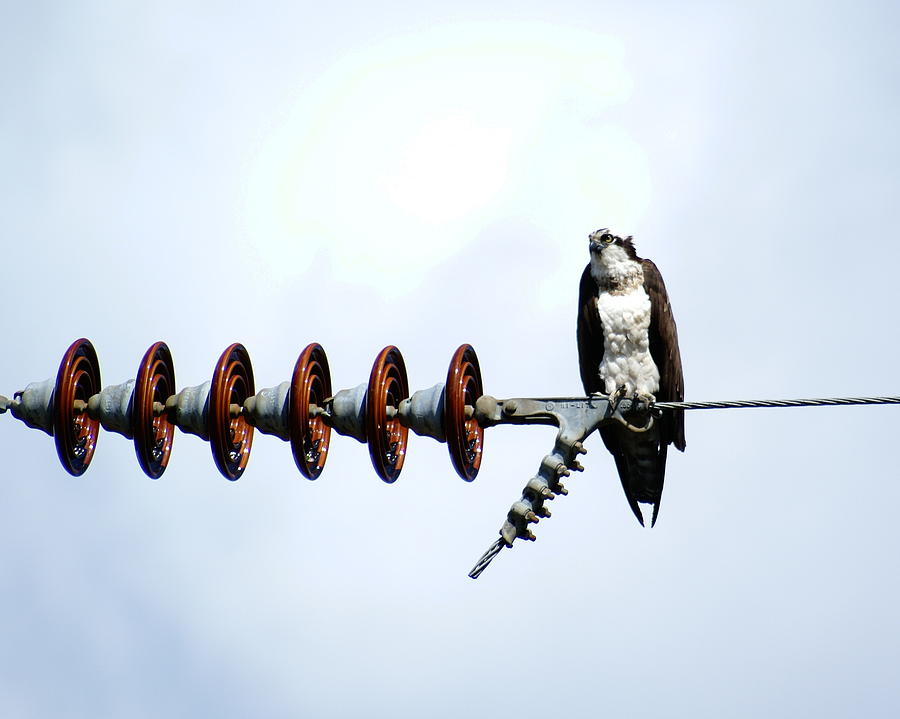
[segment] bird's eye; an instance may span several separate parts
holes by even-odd
[[[601,238],[602,242],[607,244],[611,242],[613,238],[610,234],[604,234]]]

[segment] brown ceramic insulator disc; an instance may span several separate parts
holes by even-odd
[[[473,407],[479,397],[483,395],[482,379],[477,355],[471,345],[465,344],[459,347],[454,354],[449,367],[445,388],[444,411],[444,426],[451,460],[455,470],[466,481],[473,481],[479,470],[482,458],[484,431],[473,416],[466,417],[465,409],[466,405]]]
[[[324,407],[325,402],[332,394],[330,371],[325,351],[319,344],[314,343],[307,346],[301,353],[296,363],[292,377],[290,395],[290,440],[295,463],[303,475],[309,479],[315,479],[321,474],[326,461],[331,433],[331,428],[325,424],[320,416],[311,416],[310,406]]]
[[[387,411],[388,406],[398,410],[401,400],[409,398],[409,392],[406,368],[400,351],[395,346],[388,346],[381,351],[374,364],[370,375],[367,392],[365,417],[368,446],[373,465],[379,476],[387,483],[395,482],[400,473],[404,462],[408,437],[408,429],[402,425],[395,412],[390,418]]]
[[[242,474],[248,461],[252,445],[253,428],[242,415],[232,417],[230,409],[231,405],[243,406],[245,399],[255,394],[252,366],[248,352],[241,344],[235,343],[228,347],[222,354],[216,366],[210,388],[208,411],[208,431],[214,460],[219,471],[229,480],[237,480]]]
[[[76,411],[75,401],[83,402],[85,407],[89,398],[101,390],[99,364],[95,350],[89,340],[81,338],[72,343],[64,355],[59,367],[53,398],[53,432],[58,455],[63,466],[71,475],[78,476],[84,473],[91,462],[99,433],[100,420],[92,420],[86,411]]]
[[[134,389],[132,411],[132,429],[136,454],[142,470],[153,479],[159,478],[165,470],[170,456],[176,426],[169,421],[167,412],[154,413],[154,403],[164,406],[168,398],[176,393],[173,361],[168,346],[163,342],[156,342],[146,352],[139,367]]]

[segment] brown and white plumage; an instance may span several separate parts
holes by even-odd
[[[654,262],[637,256],[631,237],[623,239],[604,229],[590,235],[591,260],[581,277],[577,331],[580,371],[585,393],[609,394],[623,385],[627,393],[652,394],[657,401],[681,401],[684,397],[684,382],[676,326],[663,279]],[[651,527],[657,518],[663,485],[668,444],[684,452],[685,442],[683,411],[664,412],[648,432],[636,432],[618,424],[604,426],[600,432],[606,446],[613,455],[628,502],[639,521],[645,523],[638,504],[651,504],[653,508]]]

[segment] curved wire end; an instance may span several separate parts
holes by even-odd
[[[501,537],[494,542],[482,556],[467,576],[473,579],[477,579],[490,563],[499,553],[507,545],[504,539]]]

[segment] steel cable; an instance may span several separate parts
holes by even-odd
[[[663,409],[678,409],[682,410],[703,409],[754,408],[806,407],[815,406],[873,405],[900,404],[900,397],[894,396],[884,396],[882,397],[823,398],[782,400],[755,400],[733,401],[703,402],[655,402],[653,407]]]

